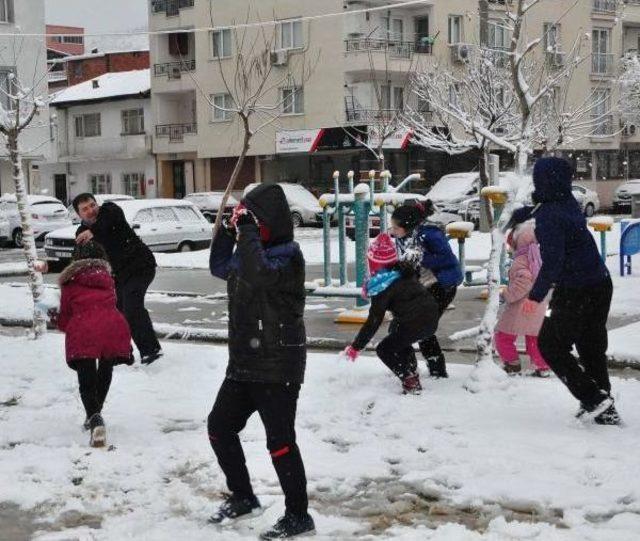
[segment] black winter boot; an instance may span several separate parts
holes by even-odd
[[[90,438],[90,447],[104,447],[106,444],[106,431],[103,419],[100,413],[96,413],[89,418]]]
[[[600,414],[595,417],[594,420],[595,423],[601,425],[620,426],[622,423],[621,419],[614,405],[611,405],[610,407]]]
[[[210,518],[209,522],[213,524],[218,524],[227,519],[234,519],[251,513],[256,510],[261,508],[260,503],[256,496],[246,497],[239,497],[232,495],[227,498],[227,499]]]
[[[287,510],[282,518],[280,518],[272,528],[264,532],[260,536],[260,540],[265,540],[291,538],[306,533],[311,533],[315,531],[315,525],[312,517],[307,512],[303,515],[295,515]]]
[[[445,359],[444,355],[440,354],[440,355],[433,357],[427,357],[426,361],[427,363],[430,377],[435,378],[448,378],[448,374],[446,368]]]

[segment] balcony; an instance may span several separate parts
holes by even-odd
[[[601,14],[614,16],[617,14],[618,0],[592,0],[592,12],[595,14]]]
[[[369,108],[351,107],[348,99],[345,111],[346,122],[349,124],[368,125],[374,125],[391,124],[399,121],[401,111],[394,109],[379,109]],[[433,121],[433,111],[422,111],[421,114],[427,124]]]
[[[58,140],[58,154],[61,162],[81,162],[98,160],[143,158],[151,154],[151,136],[143,133],[126,136],[112,137],[98,137],[72,138],[68,143],[62,140]]]
[[[151,10],[153,14],[165,13],[167,17],[178,16],[181,9],[194,7],[194,0],[151,0]]]
[[[354,38],[345,40],[345,53],[373,52],[383,52],[391,57],[409,59],[415,54],[432,54],[433,45],[429,39],[424,39],[412,41],[401,41],[384,39],[368,38]]]
[[[609,53],[592,53],[592,62],[591,73],[592,77],[613,77],[615,73],[614,55]]]
[[[164,124],[156,126],[156,138],[168,138],[170,143],[180,143],[184,142],[184,135],[197,135],[197,124],[195,123],[179,124]]]
[[[171,80],[182,78],[182,73],[193,71],[195,71],[196,67],[195,58],[190,60],[185,60],[177,62],[170,62],[154,64],[154,76],[158,77],[167,75],[166,76]]]

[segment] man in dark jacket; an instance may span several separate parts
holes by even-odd
[[[524,306],[524,311],[535,311],[535,303],[543,302],[550,289],[554,289],[548,312],[538,338],[540,351],[547,362],[581,404],[578,416],[591,417],[599,424],[619,424],[620,420],[610,395],[611,387],[608,374],[606,353],[608,345],[606,325],[611,302],[613,286],[608,270],[601,258],[595,241],[587,227],[586,221],[578,203],[572,195],[573,168],[568,161],[558,158],[543,158],[536,162],[533,175],[535,189],[533,199],[537,206],[520,209],[514,214],[514,222],[521,222],[531,217],[535,218],[537,238],[541,248],[542,266],[537,279]],[[571,353],[575,344],[579,360]]]
[[[94,239],[104,247],[113,271],[116,288],[118,309],[124,314],[130,327],[133,340],[140,352],[142,364],[149,364],[158,359],[162,354],[161,348],[154,331],[152,323],[144,304],[145,295],[155,276],[156,263],[152,252],[135,233],[127,221],[121,208],[113,202],[106,202],[99,207],[93,194],[83,193],[74,198],[73,205],[76,212],[82,221],[76,233],[76,243],[82,244]]]
[[[247,194],[227,227],[222,227],[212,243],[209,267],[213,275],[226,280],[229,300],[229,362],[225,378],[208,419],[209,440],[225,476],[231,495],[210,520],[215,523],[248,514],[259,508],[260,504],[253,491],[238,435],[251,415],[257,410],[265,427],[269,452],[285,496],[286,513],[273,528],[262,535],[263,539],[287,537],[314,530],[314,523],[307,510],[308,505],[304,465],[296,442],[295,423],[297,400],[304,375],[306,358],[306,333],[303,319],[305,302],[305,262],[299,247],[293,240],[293,226],[288,205],[282,188],[276,185],[260,185]]]

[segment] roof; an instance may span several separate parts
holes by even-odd
[[[51,103],[53,106],[88,101],[97,101],[118,98],[146,95],[150,93],[150,69],[111,73],[105,74],[62,90],[55,96]],[[98,81],[98,87],[94,89],[94,81]]]
[[[147,47],[146,49],[120,50],[113,50],[93,52],[86,53],[79,55],[70,55],[63,60],[68,61],[81,60],[101,57],[109,55],[125,54],[140,53],[149,53],[149,49]]]

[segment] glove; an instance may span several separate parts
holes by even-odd
[[[538,308],[540,303],[537,302],[529,299],[526,299],[523,304],[522,307],[522,312],[525,314],[531,314],[535,313]]]
[[[249,224],[258,225],[254,215],[248,210],[244,209],[240,214],[236,221],[236,225],[239,227],[245,225],[251,225]]]
[[[345,348],[342,353],[345,356],[352,362],[355,362],[358,357],[360,353],[360,351],[356,349],[352,346],[350,345]]]

